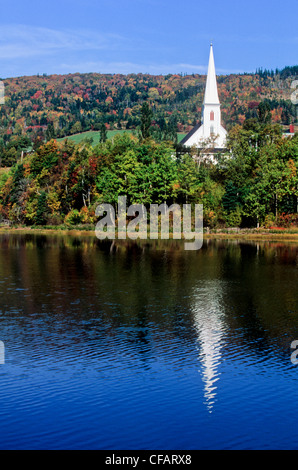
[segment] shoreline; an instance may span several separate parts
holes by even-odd
[[[207,240],[217,239],[222,240],[242,240],[270,242],[278,242],[276,241],[285,242],[298,243],[298,232],[284,231],[279,232],[268,229],[246,229],[248,230],[218,232],[204,233],[203,238]],[[51,228],[14,227],[13,227],[0,227],[0,234],[34,234],[51,235],[90,236],[95,236],[95,230],[85,230],[82,228],[63,228],[59,229]],[[120,241],[116,235],[115,241]],[[146,239],[141,241],[150,241],[150,238]],[[171,233],[169,240],[173,240]],[[134,241],[128,238],[127,238],[128,241]],[[185,241],[182,236],[181,241]],[[159,237],[158,240],[162,240]]]

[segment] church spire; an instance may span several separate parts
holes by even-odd
[[[216,75],[212,42],[210,48],[210,54],[204,101],[202,108],[202,115],[201,126],[195,126],[181,142],[184,146],[191,147],[194,145],[198,148],[203,148],[206,143],[216,149],[226,149],[226,144],[227,132],[221,124],[221,113],[218,92]]]
[[[206,86],[205,92],[204,105],[209,104],[220,104],[218,95],[217,84],[215,68],[214,58],[213,51],[213,46],[211,42],[210,49],[210,53],[208,71]]]

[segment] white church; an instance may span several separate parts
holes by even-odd
[[[180,143],[185,147],[193,147],[200,149],[208,147],[212,153],[216,153],[222,151],[226,148],[226,144],[227,132],[221,124],[221,114],[220,103],[218,93],[216,74],[213,50],[213,46],[211,43],[210,50],[210,54],[207,79],[204,99],[202,111],[202,121],[201,125],[196,125],[184,138]]]

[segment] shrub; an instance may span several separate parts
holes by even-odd
[[[225,221],[227,226],[230,227],[238,227],[241,225],[242,219],[241,209],[238,207],[233,211],[228,214],[225,215]]]
[[[273,213],[270,213],[265,216],[264,225],[264,227],[267,229],[273,226],[276,222],[275,217]]]
[[[286,228],[298,226],[298,214],[287,214],[283,213],[277,217],[277,226]]]
[[[78,210],[77,209],[73,209],[65,216],[64,222],[68,225],[73,225],[80,224],[81,222],[81,216]]]
[[[79,216],[80,214],[80,219],[81,223],[85,224],[89,224],[93,222],[93,219],[87,207],[84,206],[80,211]]]

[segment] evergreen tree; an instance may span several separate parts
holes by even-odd
[[[258,107],[258,118],[260,123],[262,124],[266,124],[270,123],[272,118],[271,113],[271,109],[270,104],[266,101],[264,101],[260,103]]]
[[[46,140],[49,141],[52,139],[53,139],[57,136],[56,135],[53,123],[49,123],[48,126],[47,130],[46,131]]]
[[[223,206],[225,210],[229,213],[235,211],[239,202],[239,194],[237,189],[231,180],[227,184],[225,189],[225,193],[223,197]]]
[[[47,203],[46,204],[47,199],[47,195],[45,191],[42,191],[38,199],[36,215],[35,220],[36,225],[42,225],[46,223],[46,219]]]
[[[150,130],[152,121],[153,113],[147,102],[145,102],[142,107],[141,112],[141,133],[144,140],[150,136]]]
[[[100,128],[100,142],[102,143],[106,142],[107,138],[107,132],[106,127],[104,123],[101,123]]]

